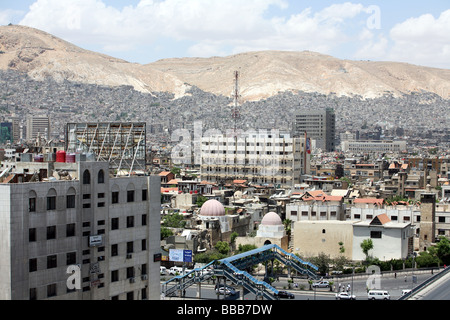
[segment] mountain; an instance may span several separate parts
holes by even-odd
[[[43,80],[48,77],[61,81],[65,80],[84,83],[111,86],[129,85],[142,92],[172,92],[177,97],[185,95],[190,86],[195,86],[204,91],[218,95],[231,96],[234,86],[234,71],[240,70],[240,87],[242,99],[255,101],[267,98],[286,91],[316,92],[325,94],[334,93],[339,96],[360,96],[366,98],[373,98],[388,94],[396,96],[406,93],[425,91],[435,93],[446,99],[450,98],[450,70],[425,67],[403,63],[341,60],[330,56],[307,51],[303,52],[270,51],[250,52],[224,57],[164,59],[145,65],[131,63],[105,55],[85,50],[42,31],[27,27],[14,25],[0,27],[0,70],[10,69],[25,73],[36,80]]]

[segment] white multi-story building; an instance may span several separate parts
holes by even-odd
[[[363,141],[341,141],[341,150],[344,152],[350,152],[355,154],[370,153],[388,153],[392,152],[395,153],[399,153],[405,151],[407,147],[406,141],[379,141],[371,140]]]
[[[202,160],[201,167],[201,179],[218,183],[236,180],[245,180],[254,184],[272,184],[276,186],[292,187],[301,182],[301,176],[310,170],[310,156],[305,150],[305,138],[294,138],[284,134],[250,133],[236,137],[229,137],[219,134],[202,138],[201,155]]]
[[[42,169],[22,170],[1,177],[0,192],[0,300],[62,299],[67,300],[152,299],[160,299],[160,280],[159,275],[160,255],[160,177],[154,176],[110,178],[108,162],[89,162],[81,161],[76,163],[41,163]],[[17,166],[27,166],[24,161]]]

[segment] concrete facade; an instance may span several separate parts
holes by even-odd
[[[0,299],[5,300],[53,299],[60,300],[159,299],[160,295],[159,272],[160,234],[160,177],[137,177],[109,178],[107,162],[78,162],[77,167],[79,179],[67,180],[55,180],[25,183],[4,183],[0,185]],[[77,266],[80,273],[78,278],[80,287],[73,290],[68,290],[67,281],[71,275],[68,271],[69,266]]]

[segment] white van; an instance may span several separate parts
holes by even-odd
[[[183,269],[182,267],[172,267],[169,269],[169,273],[170,275],[174,275],[174,276],[178,274],[178,275],[182,273]]]
[[[160,275],[166,275],[167,271],[166,267],[162,266],[160,266]]]
[[[388,291],[374,290],[370,290],[368,293],[368,299],[371,300],[390,300],[390,295]]]

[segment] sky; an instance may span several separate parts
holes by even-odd
[[[265,50],[303,51],[308,50],[330,55],[340,59],[405,62],[419,65],[450,69],[450,0],[420,0],[338,1],[318,0],[314,1],[284,0],[63,0],[0,0],[0,25],[19,24],[40,29],[85,49],[102,53],[131,62],[145,64],[167,58],[225,56],[244,52]]]

